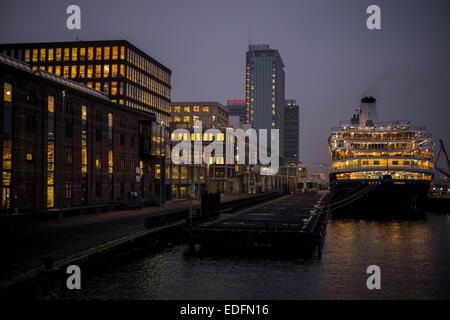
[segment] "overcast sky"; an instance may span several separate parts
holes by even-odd
[[[0,42],[36,42],[88,40],[126,39],[172,70],[172,100],[218,101],[225,104],[228,98],[245,98],[245,55],[250,37],[251,43],[266,43],[279,50],[285,64],[286,82],[286,98],[296,99],[301,108],[301,125],[300,156],[305,163],[328,162],[327,140],[331,127],[338,125],[340,120],[349,119],[363,94],[377,97],[378,113],[381,120],[412,120],[414,124],[426,126],[434,138],[443,138],[448,150],[450,145],[450,1],[423,1],[309,0],[305,1],[213,0],[115,1],[111,0],[93,1],[18,1],[3,2],[0,14]],[[81,30],[74,31],[66,28],[66,7],[74,3],[81,7]],[[375,3],[381,7],[381,30],[367,30],[366,25],[366,7]]]

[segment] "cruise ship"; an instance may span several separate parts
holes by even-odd
[[[425,199],[432,182],[434,171],[433,156],[434,158],[432,136],[427,133],[424,127],[414,126],[408,121],[377,122],[377,114],[376,99],[372,97],[364,97],[351,120],[341,122],[339,127],[333,128],[329,140],[329,151],[331,163],[329,175],[330,181],[330,208],[335,210],[339,209],[364,211],[389,212],[408,212],[416,207],[419,202]]]

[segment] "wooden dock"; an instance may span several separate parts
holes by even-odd
[[[288,195],[236,212],[223,212],[214,219],[191,226],[185,230],[185,242],[189,252],[217,253],[222,252],[232,253],[243,252],[263,252],[272,251],[276,253],[289,253],[296,254],[305,253],[320,256],[323,243],[328,213],[320,207],[326,198],[327,194],[302,194]]]

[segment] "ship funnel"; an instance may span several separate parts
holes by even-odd
[[[365,97],[361,99],[361,103],[359,113],[359,122],[360,126],[368,126],[372,125],[377,121],[377,117],[376,100],[375,98],[370,96],[371,97]]]

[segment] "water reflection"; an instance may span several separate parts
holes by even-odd
[[[450,215],[427,213],[421,218],[409,220],[366,220],[333,218],[329,221],[322,260],[266,257],[191,257],[183,255],[183,246],[178,246],[122,266],[113,267],[102,275],[86,282],[80,292],[70,294],[67,298],[72,299],[413,299],[450,298],[450,237],[449,233]],[[382,274],[381,290],[371,291],[366,288],[366,267],[372,264],[380,266]]]

